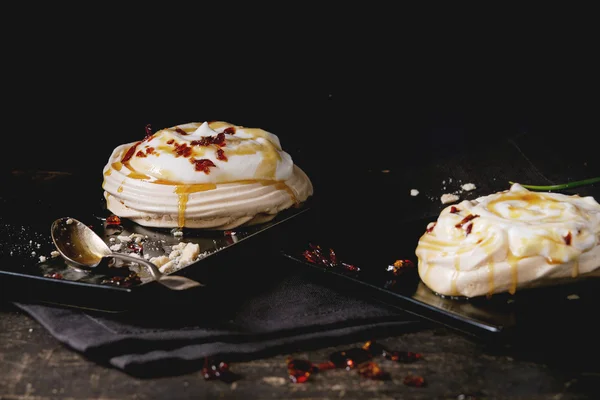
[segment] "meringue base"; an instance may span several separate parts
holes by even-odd
[[[163,184],[124,175],[123,170],[115,170],[110,165],[105,168],[105,178],[103,186],[107,209],[117,216],[131,220],[143,226],[165,228],[191,228],[225,230],[269,222],[280,212],[291,207],[302,205],[313,194],[313,186],[307,176],[298,166],[294,166],[292,177],[285,181],[253,181],[220,183],[208,185]]]
[[[159,228],[175,228],[179,227],[178,222],[179,216],[176,214],[161,214],[145,212],[128,207],[124,204],[106,192],[105,196],[107,208],[114,214],[132,221],[140,225]],[[249,226],[265,223],[274,219],[278,213],[273,214],[261,213],[252,215],[237,217],[194,218],[185,218],[185,228],[203,229],[226,230],[233,229],[238,227]]]

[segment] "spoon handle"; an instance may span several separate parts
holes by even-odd
[[[108,256],[131,262],[137,263],[147,268],[150,272],[152,276],[156,281],[173,290],[183,290],[199,286],[203,286],[202,284],[189,278],[176,275],[165,275],[160,271],[156,265],[142,258],[135,257],[120,253],[115,252]]]

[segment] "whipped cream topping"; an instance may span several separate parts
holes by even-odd
[[[443,295],[472,297],[503,292],[515,293],[518,288],[550,285],[594,275],[600,275],[600,204],[592,197],[530,191],[518,184],[513,184],[509,190],[481,197],[472,201],[466,200],[442,210],[436,222],[430,223],[418,243],[416,250],[419,274],[423,282],[435,292]]]
[[[273,218],[278,212],[304,201],[312,194],[313,188],[311,182],[301,169],[293,163],[291,156],[282,149],[278,136],[261,129],[239,126],[220,121],[184,124],[160,130],[138,142],[124,144],[115,148],[103,171],[105,196],[109,210],[121,217],[127,217],[145,226],[229,229],[240,225],[264,222]]]
[[[127,150],[133,152],[122,163],[135,173],[146,175],[148,181],[163,181],[192,184],[197,183],[217,183],[252,179],[283,180],[288,179],[292,174],[293,161],[288,153],[282,151],[279,139],[276,135],[261,129],[240,127],[224,122],[191,123],[160,130],[140,142],[133,144]]]

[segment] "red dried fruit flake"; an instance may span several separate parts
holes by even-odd
[[[140,152],[139,150],[136,154],[137,157],[142,157],[142,158],[147,156],[145,152],[144,154],[144,152],[140,150]]]
[[[415,387],[423,387],[427,384],[426,383],[423,377],[416,375],[409,374],[404,378],[403,383],[408,386]]]
[[[388,372],[383,371],[381,367],[375,362],[370,361],[360,364],[357,369],[358,373],[362,376],[369,379],[380,380],[389,380],[392,378]]]
[[[189,160],[195,165],[195,170],[197,171],[201,171],[207,174],[211,173],[210,172],[210,168],[212,167],[216,167],[216,166],[211,160],[207,159],[191,159],[193,160]]]
[[[224,129],[223,133],[230,134],[230,135],[234,135],[236,132],[236,128],[234,127],[229,127],[225,129]]]
[[[122,163],[125,163],[131,159],[134,155],[137,147],[141,142],[137,142],[130,147],[121,160]]]
[[[466,235],[469,235],[471,232],[473,227],[473,223],[471,223],[466,226],[465,231]]]
[[[393,351],[388,349],[379,343],[372,341],[367,341],[363,347],[363,349],[367,350],[374,356],[382,356],[387,359],[392,361],[401,362],[414,362],[419,360],[423,358],[422,354],[413,352],[405,351]]]
[[[219,380],[230,383],[238,379],[240,377],[230,370],[229,364],[223,361],[213,359],[209,357],[205,357],[204,365],[202,369],[202,373],[205,380]]]
[[[286,361],[289,376],[290,380],[294,383],[305,383],[309,378],[311,374],[319,371],[313,364],[313,363],[307,360],[295,359],[288,357]]]
[[[63,275],[57,272],[52,272],[54,273],[50,273],[44,274],[44,277],[55,279],[63,279]]]
[[[331,248],[325,253],[320,245],[315,245],[309,242],[309,249],[303,251],[302,256],[309,262],[323,266],[331,268],[340,268],[350,272],[359,272],[360,268],[354,265],[345,262],[339,261],[336,252]]]
[[[151,124],[147,124],[145,127],[145,136],[144,141],[147,140],[152,137],[153,133],[152,131]]]
[[[339,351],[335,352],[330,355],[330,362],[334,364],[338,368],[344,368],[348,370],[355,368],[358,365],[370,360],[373,357],[369,351],[362,348],[354,348],[344,351]]]
[[[563,237],[564,240],[567,245],[571,245],[572,240],[572,236],[571,232],[567,232],[569,233]]]
[[[219,148],[216,153],[218,159],[222,161],[228,161],[228,159],[223,150]]]
[[[437,223],[438,222],[433,222],[426,230],[427,233],[431,233],[435,227]]]
[[[407,260],[396,260],[389,268],[388,266],[388,270],[392,272],[392,274],[398,276],[402,274],[408,270],[414,268],[414,264],[411,260],[405,259]]]
[[[461,211],[455,206],[451,206],[450,211],[450,213],[457,213]]]
[[[456,228],[460,228],[468,222],[480,216],[475,214],[474,214],[470,214],[465,217],[459,223],[455,225]]]
[[[106,224],[109,225],[121,225],[121,221],[119,217],[117,215],[111,214],[106,219]]]
[[[174,130],[178,133],[182,135],[188,135],[188,133],[184,131],[184,130],[179,127],[175,127],[176,128]]]
[[[216,145],[222,147],[226,147],[225,134],[222,132],[214,136],[209,136],[203,137],[199,140],[194,140],[189,143],[193,146],[205,146]]]
[[[182,156],[187,158],[187,157],[191,156],[192,152],[192,148],[190,147],[185,143],[181,144],[177,143],[174,143],[175,149],[176,157]]]
[[[149,154],[153,154],[155,150],[155,148],[153,147],[150,147],[146,148],[146,153]]]
[[[166,143],[169,144],[169,145],[174,143],[176,141],[173,139],[168,140]]]
[[[128,276],[117,275],[101,281],[101,284],[109,284],[127,288],[136,285],[141,284],[141,278],[135,272],[131,271]]]

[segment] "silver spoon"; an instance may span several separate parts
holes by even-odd
[[[154,279],[159,283],[173,290],[183,290],[203,285],[198,282],[183,276],[171,275],[165,275],[152,263],[144,259],[131,256],[124,254],[113,252],[104,241],[90,228],[83,223],[73,218],[67,217],[63,217],[54,221],[51,227],[51,236],[55,246],[64,259],[77,266],[87,269],[91,269],[98,266],[103,259],[107,257],[111,257],[120,259],[139,264],[147,268]]]

